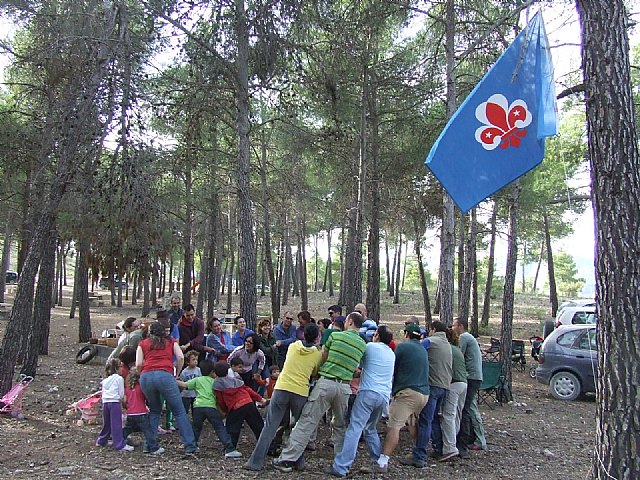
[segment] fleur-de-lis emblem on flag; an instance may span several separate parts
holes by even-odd
[[[487,150],[493,150],[499,146],[503,149],[520,146],[520,138],[526,136],[526,127],[532,122],[532,116],[524,100],[518,99],[509,104],[505,96],[501,94],[494,94],[485,102],[477,106],[475,114],[477,119],[484,124],[475,131],[475,139]]]

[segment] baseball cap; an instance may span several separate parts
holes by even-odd
[[[419,325],[415,324],[409,324],[405,326],[404,331],[408,333],[409,333],[409,337],[412,338],[419,339],[421,335],[421,333]]]

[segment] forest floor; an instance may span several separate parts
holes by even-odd
[[[144,456],[139,447],[132,453],[122,453],[94,446],[100,425],[77,426],[78,415],[64,415],[70,404],[98,390],[104,368],[97,364],[79,365],[75,363],[76,352],[83,346],[77,343],[77,320],[69,319],[68,297],[66,306],[53,308],[50,341],[50,355],[41,357],[37,377],[29,388],[24,400],[25,421],[0,414],[0,477],[13,479],[50,478],[94,479],[181,478],[291,478],[294,474],[283,474],[268,467],[260,474],[243,471],[243,459],[224,459],[220,445],[210,427],[204,429],[197,458],[183,458],[179,434],[160,436],[161,445],[168,451],[161,457]],[[513,371],[513,403],[502,406],[481,407],[488,444],[487,451],[474,452],[469,460],[458,459],[444,463],[433,462],[424,470],[402,466],[392,458],[391,470],[385,475],[353,475],[364,478],[502,479],[588,479],[592,461],[595,430],[595,401],[593,396],[574,402],[564,402],[553,399],[544,385],[529,377],[528,368],[533,360],[527,351],[527,367],[525,372]],[[527,339],[541,330],[542,299],[517,306],[513,337]],[[122,308],[99,306],[91,308],[91,320],[94,333],[113,326],[126,317],[140,315],[141,307],[128,305]],[[382,304],[382,321],[400,332],[405,318],[412,314],[420,315],[419,295],[402,296],[400,305]],[[307,453],[305,476],[324,477],[322,467],[330,463],[333,453],[329,446],[329,426],[321,425],[318,436],[318,450]],[[310,296],[311,313],[319,318],[336,299],[313,292]],[[249,456],[255,441],[249,429],[244,427],[239,445],[245,459]],[[408,433],[403,431],[396,457],[409,452],[411,444]],[[368,462],[366,447],[361,445],[353,472]],[[499,316],[491,321],[492,334],[499,335]],[[259,311],[268,311],[268,297],[262,297]],[[294,312],[300,306],[296,297],[289,307]],[[0,320],[0,335],[3,335],[7,320]],[[107,305],[109,292],[101,291]],[[384,435],[384,424],[379,431]]]

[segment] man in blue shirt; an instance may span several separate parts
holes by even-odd
[[[346,476],[356,457],[359,440],[363,433],[371,456],[376,462],[382,451],[382,445],[376,427],[390,399],[395,356],[389,345],[393,339],[392,332],[384,325],[380,325],[373,336],[372,342],[367,344],[361,362],[362,373],[359,390],[352,408],[349,426],[346,432],[342,450],[335,458],[333,464],[325,467],[324,472],[339,477]]]
[[[278,350],[278,364],[281,370],[283,367],[289,345],[296,341],[296,328],[292,323],[294,319],[293,313],[289,311],[286,311],[282,320],[274,329],[274,335],[276,339],[276,346]]]

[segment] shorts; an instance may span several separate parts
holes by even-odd
[[[418,416],[427,403],[429,396],[418,392],[410,388],[406,388],[395,395],[390,405],[389,419],[387,422],[387,428],[401,429],[412,415]]]

